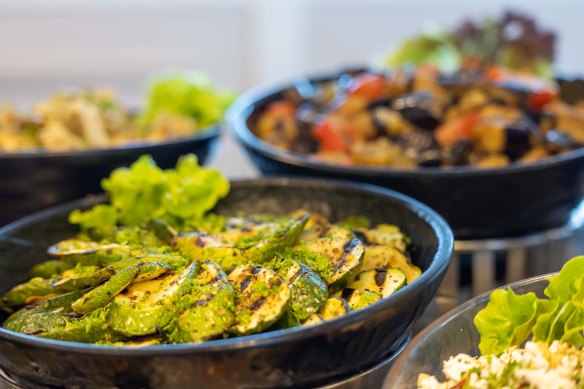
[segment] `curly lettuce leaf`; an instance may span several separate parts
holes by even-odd
[[[159,114],[170,114],[188,117],[195,120],[196,124],[199,129],[205,128],[222,120],[225,112],[236,96],[231,92],[217,90],[211,83],[208,77],[198,73],[184,72],[158,78],[151,83],[147,97],[146,108],[139,120],[145,125],[151,124]]]
[[[84,230],[90,229],[98,226],[104,229],[110,229],[115,227],[117,222],[117,213],[114,208],[109,205],[100,204],[87,211],[83,212],[79,210],[74,210],[69,216],[69,221],[73,224],[78,224]]]
[[[499,354],[512,345],[520,344],[527,339],[531,331],[533,324],[536,319],[537,304],[538,298],[534,293],[530,293],[523,295],[517,295],[510,289],[506,290],[496,290],[491,294],[489,302],[486,307],[477,314],[474,319],[474,323],[480,335],[479,349],[484,354]]]
[[[455,46],[447,33],[436,31],[417,36],[403,41],[394,53],[385,59],[385,65],[390,68],[399,67],[407,65],[413,65],[417,66],[427,64],[433,64],[439,69],[444,72],[454,72],[459,68],[462,62],[462,55]]]
[[[578,297],[582,300],[584,297],[584,288],[581,286],[584,278],[584,256],[578,256],[566,263],[558,274],[549,278],[549,286],[544,291],[545,295],[551,299],[558,300],[562,302],[566,302]]]
[[[481,337],[479,348],[483,354],[497,354],[512,346],[520,346],[531,334],[535,341],[551,342],[555,340],[561,340],[578,347],[584,347],[584,256],[574,258],[567,262],[558,274],[549,278],[549,284],[543,292],[548,298],[540,299],[532,293],[517,295],[511,290],[497,290],[492,293],[488,305],[475,316],[474,323]]]
[[[69,219],[71,223],[80,225],[83,231],[111,229],[117,225],[135,227],[154,219],[160,219],[177,228],[205,219],[205,214],[214,207],[219,200],[227,195],[230,188],[228,180],[217,170],[199,167],[195,155],[187,155],[180,158],[175,169],[164,170],[159,168],[150,156],[142,156],[128,168],[117,168],[110,176],[102,181],[102,186],[110,198],[110,205],[98,205],[86,212],[75,210],[70,214]],[[214,224],[218,224],[221,220],[216,220]]]

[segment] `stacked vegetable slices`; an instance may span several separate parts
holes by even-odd
[[[196,342],[226,337],[247,335],[273,329],[315,324],[367,306],[390,295],[419,276],[421,270],[410,263],[408,256],[408,239],[396,226],[386,225],[351,230],[331,223],[323,216],[301,210],[286,216],[263,215],[227,218],[221,231],[179,233],[161,221],[147,223],[139,227],[116,227],[107,240],[92,241],[83,236],[54,244],[47,252],[55,258],[31,268],[31,279],[6,293],[1,301],[4,308],[10,310],[20,307],[2,325],[9,330],[42,337],[69,341],[137,345]]]

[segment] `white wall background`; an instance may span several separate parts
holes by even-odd
[[[428,24],[453,25],[466,16],[496,15],[507,7],[527,10],[545,25],[554,28],[560,37],[557,65],[563,71],[573,72],[584,70],[584,51],[580,42],[584,31],[584,0],[517,0],[513,1],[429,0],[180,0],[82,0],[0,0],[0,103],[12,103],[25,107],[43,98],[56,88],[66,86],[110,86],[118,90],[121,97],[130,104],[139,104],[148,76],[167,69],[200,69],[209,74],[218,84],[241,91],[256,84],[286,79],[305,72],[317,72],[344,65],[368,62],[383,55],[404,38],[415,33]],[[213,163],[233,175],[254,175],[254,171],[229,139],[221,148]]]

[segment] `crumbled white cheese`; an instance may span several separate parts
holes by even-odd
[[[481,356],[477,358],[464,354],[460,354],[444,362],[443,371],[446,381],[441,382],[435,377],[425,374],[420,374],[417,385],[419,389],[438,389],[459,388],[486,389],[495,387],[505,389],[509,388],[558,389],[575,389],[584,387],[584,351],[565,343],[558,341],[554,341],[549,345],[543,342],[527,342],[524,348],[512,348],[497,356]]]

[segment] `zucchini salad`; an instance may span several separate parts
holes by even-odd
[[[56,243],[47,250],[50,259],[33,267],[28,281],[13,288],[1,297],[0,306],[11,315],[2,324],[8,330],[46,338],[68,341],[129,346],[145,346],[153,344],[199,342],[298,326],[314,325],[365,307],[391,295],[418,277],[422,271],[412,264],[409,257],[410,239],[395,225],[383,224],[371,226],[368,221],[358,216],[335,224],[322,215],[301,210],[285,215],[237,215],[229,217],[207,212],[229,191],[229,182],[215,170],[199,168],[191,155],[180,160],[175,170],[161,170],[148,158],[142,158],[127,169],[118,169],[102,184],[110,196],[110,204],[100,204],[86,211],[75,210],[70,216],[70,221],[80,226],[81,232],[75,237]]]

